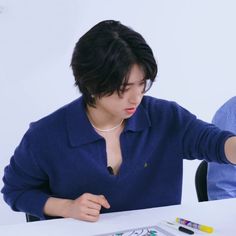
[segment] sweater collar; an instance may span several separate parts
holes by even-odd
[[[86,105],[84,101],[83,96],[69,104],[66,108],[66,125],[70,143],[73,146],[79,146],[90,143],[95,142],[100,139],[104,139],[94,130],[87,116],[86,111]],[[128,132],[130,131],[135,132],[139,132],[150,127],[151,123],[148,115],[141,102],[134,115],[128,119],[126,121],[125,127],[123,132]]]

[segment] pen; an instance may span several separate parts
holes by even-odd
[[[174,223],[166,221],[162,222],[167,226],[173,228],[177,230],[191,235],[194,234],[194,231],[191,230],[181,226],[179,226]]]
[[[203,225],[196,223],[190,221],[185,219],[180,218],[176,218],[176,222],[177,222],[183,225],[189,226],[189,227],[197,229],[204,232],[211,233],[213,232],[213,228],[209,226]]]

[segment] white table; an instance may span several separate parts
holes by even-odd
[[[174,221],[176,217],[185,218],[194,222],[207,225],[214,227],[214,232],[210,234],[199,231],[196,231],[194,235],[228,236],[236,236],[236,199],[229,199],[227,200],[222,200],[199,203],[191,205],[181,205],[164,207],[141,210],[121,212],[102,214],[98,222],[94,223],[84,222],[71,219],[61,219],[11,225],[4,225],[0,226],[0,235],[9,236],[21,235],[28,236],[44,236],[48,235],[65,236],[82,236],[102,234],[133,228],[137,228],[154,225],[163,220]],[[188,234],[183,233],[173,229],[174,230],[165,227],[168,231],[177,236],[187,236]]]

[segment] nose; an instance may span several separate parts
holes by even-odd
[[[131,104],[138,105],[140,103],[143,96],[142,89],[138,88],[132,88],[132,90],[130,92],[128,102]]]

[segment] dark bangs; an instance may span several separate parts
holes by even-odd
[[[117,21],[108,20],[101,22],[96,25],[83,36],[79,40],[76,45],[72,56],[71,65],[75,79],[75,84],[83,95],[86,103],[92,106],[95,106],[95,97],[101,97],[111,95],[116,91],[119,93],[121,86],[127,84],[131,69],[134,64],[138,64],[143,69],[145,77],[146,84],[144,92],[148,90],[152,85],[157,73],[157,65],[151,49],[147,44],[143,37],[138,33]]]

